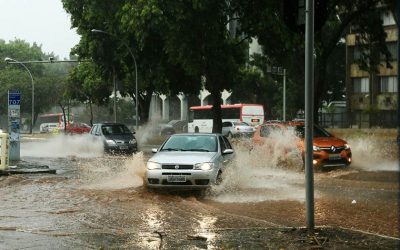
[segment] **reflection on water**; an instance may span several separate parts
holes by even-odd
[[[150,234],[143,235],[142,242],[141,240],[141,245],[147,249],[160,249],[160,247],[162,243],[162,239],[163,235],[165,235],[163,227],[163,223],[162,218],[165,218],[165,215],[163,211],[158,205],[153,205],[155,206],[152,206],[147,209],[145,214],[143,214],[143,222],[149,230]]]
[[[212,216],[204,215],[200,215],[200,217],[197,221],[199,227],[195,230],[199,236],[206,238],[207,248],[208,249],[216,249],[215,242],[216,244],[216,235],[215,231],[213,231],[215,228],[215,223],[217,220],[217,218]]]

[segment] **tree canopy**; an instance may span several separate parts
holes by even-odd
[[[31,124],[32,82],[27,70],[18,64],[5,64],[5,58],[11,58],[18,61],[47,61],[49,57],[56,57],[52,54],[46,54],[42,52],[41,47],[35,43],[31,45],[23,40],[17,39],[8,43],[0,39],[0,85],[1,83],[0,94],[1,106],[6,108],[0,110],[0,114],[7,114],[7,99],[8,90],[19,90],[21,93],[21,109],[22,117],[26,117],[27,124]],[[64,84],[69,72],[67,65],[41,64],[25,64],[32,75],[34,84],[34,124],[40,112],[41,114],[57,104],[57,100],[64,94],[63,91],[59,91],[61,86]]]
[[[142,118],[146,118],[152,92],[161,92],[166,94],[187,93],[197,93],[203,86],[211,92],[214,108],[214,131],[221,131],[220,93],[223,89],[239,91],[245,90],[247,97],[233,94],[236,99],[261,101],[271,107],[277,112],[282,101],[280,94],[282,87],[273,84],[278,76],[268,76],[267,65],[276,65],[288,70],[288,105],[292,115],[304,106],[304,98],[298,98],[304,91],[304,34],[300,32],[293,32],[285,22],[286,18],[285,5],[290,1],[235,0],[225,1],[201,0],[168,1],[146,0],[129,1],[75,0],[63,0],[64,7],[71,16],[72,24],[83,37],[73,51],[81,57],[94,59],[103,78],[111,77],[114,70],[122,83],[121,93],[135,98],[139,103]],[[318,6],[318,28],[315,34],[316,79],[315,90],[315,112],[319,109],[321,102],[333,97],[340,98],[345,90],[344,68],[344,37],[349,28],[352,24],[362,36],[361,49],[372,50],[379,54],[383,54],[389,63],[390,55],[385,44],[386,33],[384,31],[377,6],[384,6],[380,0],[328,0]],[[248,58],[248,42],[250,38],[256,38],[263,48],[263,55]],[[367,63],[372,70],[381,62],[372,58],[373,53],[366,53],[366,57],[359,64]],[[135,77],[134,58],[138,62],[139,96],[135,96]],[[394,5],[394,0],[386,0],[388,8]],[[92,29],[99,29],[104,32],[93,33]]]

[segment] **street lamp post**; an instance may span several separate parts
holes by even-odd
[[[31,122],[30,131],[31,135],[33,133],[34,117],[34,81],[32,75],[30,71],[26,66],[25,64],[21,62],[11,58],[7,57],[5,59],[6,64],[7,63],[14,63],[19,64],[24,67],[27,71],[31,79],[32,89],[31,108],[32,108],[31,113]]]
[[[132,51],[129,46],[128,46],[124,40],[118,39],[118,37],[105,31],[96,29],[92,29],[91,32],[96,33],[100,33],[108,35],[113,37],[121,41],[124,46],[126,47],[132,58],[134,62],[135,70],[135,110],[136,116],[135,114],[136,121],[135,119],[136,125],[136,132],[138,129],[138,103],[139,99],[138,94],[138,83],[137,64],[136,59]]]

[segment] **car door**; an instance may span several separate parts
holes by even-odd
[[[227,163],[228,165],[231,161],[233,157],[233,154],[223,154],[223,152],[227,149],[232,149],[232,147],[228,140],[227,140],[225,136],[218,136],[218,138],[220,146],[220,152],[219,152],[221,156],[220,158],[221,166],[222,169],[226,167]]]

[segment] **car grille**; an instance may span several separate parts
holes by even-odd
[[[170,164],[163,164],[162,167],[162,169],[169,169],[186,170],[193,169],[193,165],[186,165]]]
[[[345,159],[339,159],[337,160],[325,160],[322,162],[324,166],[345,166],[347,163]]]
[[[191,175],[191,173],[162,173],[162,175]]]
[[[341,153],[344,149],[344,147],[335,147],[335,148],[334,152],[331,147],[321,147],[320,149],[328,153],[333,153],[337,154]]]
[[[185,186],[189,185],[192,185],[192,182],[188,180],[185,182],[168,182],[165,180],[163,180],[161,184],[164,185],[176,185],[174,186],[181,185],[187,185]]]

